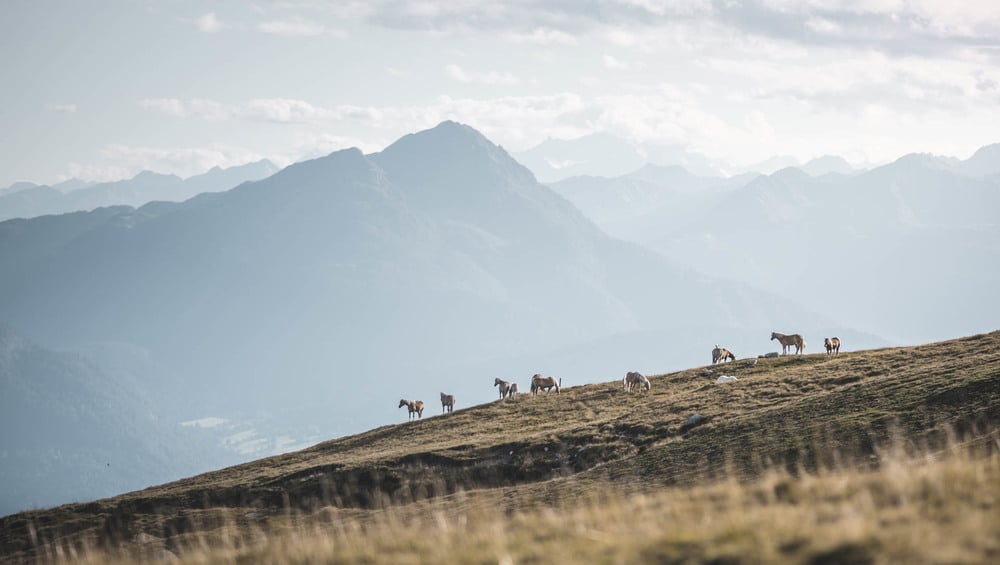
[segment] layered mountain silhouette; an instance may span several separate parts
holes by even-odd
[[[631,172],[646,164],[665,166],[677,165],[703,176],[719,175],[718,166],[705,156],[691,152],[682,146],[647,143],[634,143],[607,133],[595,133],[574,139],[549,139],[527,150],[516,154],[515,158],[531,170],[541,182],[555,182],[576,176],[617,176]]]
[[[1000,179],[994,172],[990,146],[964,162],[922,154],[910,154],[882,167],[848,176],[832,172],[814,177],[797,168],[788,168],[746,182],[724,186],[720,180],[693,191],[679,178],[645,185],[648,200],[656,199],[656,207],[639,207],[628,214],[610,215],[609,210],[621,210],[626,177],[611,179],[580,178],[567,180],[555,186],[609,232],[653,248],[676,263],[715,276],[737,279],[798,300],[801,304],[831,316],[844,325],[864,329],[903,342],[922,342],[957,334],[993,330],[1000,308],[990,295],[1000,276],[995,258],[1000,256],[1000,232],[992,211],[1000,207]]]
[[[138,206],[155,201],[181,202],[201,193],[227,190],[243,182],[264,178],[277,171],[277,167],[268,160],[261,161],[224,169],[216,167],[205,173],[184,179],[176,176],[144,171],[130,179],[106,183],[88,184],[73,180],[52,186],[38,185],[31,183],[17,183],[0,192],[0,220],[15,218],[30,218],[44,215],[93,210],[99,207],[119,205]]]
[[[693,175],[683,167],[647,165],[629,174],[611,178],[591,176],[578,176],[550,184],[552,189],[572,202],[588,217],[595,221],[602,229],[613,236],[635,241],[647,241],[650,233],[658,233],[687,220],[692,213],[702,213],[716,203],[720,203],[727,192],[745,185],[758,175],[752,173],[731,177]]]
[[[446,122],[433,129],[407,136],[378,154],[365,155],[354,148],[293,165],[265,179],[178,203],[154,203],[0,223],[0,262],[9,268],[0,282],[0,310],[6,322],[33,339],[62,348],[121,342],[139,348],[163,369],[158,386],[176,421],[204,417],[266,414],[335,436],[397,419],[396,401],[403,396],[432,400],[438,392],[456,393],[460,406],[492,399],[494,376],[523,379],[538,371],[556,372],[571,385],[637,367],[668,368],[703,361],[714,342],[756,337],[756,349],[769,349],[768,331],[829,327],[830,322],[778,296],[688,272],[633,244],[612,239],[495,145],[468,126]],[[641,351],[615,345],[637,335],[670,335],[672,340]],[[581,344],[594,344],[573,357],[573,366],[554,361],[546,352],[567,351]]]

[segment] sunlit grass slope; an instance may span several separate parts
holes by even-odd
[[[386,427],[283,455],[100,501],[14,515],[0,520],[0,550],[11,560],[112,554],[134,559],[170,552],[191,560],[440,562],[450,552],[467,562],[689,561],[760,562],[779,560],[826,562],[906,561],[977,562],[997,553],[1000,524],[997,424],[1000,420],[1000,331],[917,347],[760,359],[754,368],[739,361],[706,374],[704,367],[653,377],[650,393],[623,393],[618,374],[606,383],[567,388],[561,393],[522,397]],[[738,382],[718,384],[714,378],[722,373],[738,376]],[[699,425],[686,424],[695,412],[705,417]]]

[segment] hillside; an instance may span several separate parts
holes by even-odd
[[[523,509],[556,497],[600,492],[610,486],[650,492],[671,485],[708,485],[719,479],[753,480],[775,468],[795,473],[826,467],[880,467],[888,445],[920,453],[937,450],[951,441],[973,442],[995,431],[1000,420],[1000,331],[921,346],[853,352],[830,358],[823,354],[761,359],[751,368],[742,359],[705,376],[705,366],[653,377],[650,393],[624,393],[619,380],[568,388],[560,392],[489,403],[436,417],[437,402],[429,402],[424,419],[380,428],[302,450],[99,501],[13,515],[0,519],[0,551],[10,562],[52,553],[54,542],[61,547],[126,547],[137,540],[156,540],[157,546],[181,554],[194,536],[202,540],[260,531],[281,523],[290,511],[305,517],[327,506],[358,509],[352,515],[463,491],[480,492],[503,489],[502,504],[511,510]],[[713,379],[723,373],[739,376],[738,382],[719,384]],[[686,423],[693,413],[704,415],[704,422],[693,426]]]
[[[0,223],[0,263],[8,268],[0,279],[0,310],[5,322],[29,338],[55,348],[88,349],[94,344],[119,343],[148,353],[151,364],[164,369],[153,380],[174,423],[207,418],[284,422],[288,428],[257,427],[263,445],[300,444],[308,438],[343,436],[393,421],[397,413],[382,400],[386,389],[405,395],[424,382],[445,382],[465,406],[489,400],[492,393],[475,385],[469,375],[513,375],[531,371],[576,372],[562,365],[526,363],[581,344],[604,343],[601,358],[585,350],[575,360],[584,364],[624,350],[614,338],[639,332],[687,333],[697,323],[706,329],[688,339],[724,340],[736,332],[764,335],[773,328],[794,327],[803,333],[833,326],[829,320],[784,298],[735,283],[693,274],[638,246],[610,238],[567,201],[540,183],[504,150],[469,126],[447,121],[432,129],[405,136],[377,154],[345,150],[290,166],[262,180],[177,203],[156,203]],[[661,367],[687,367],[693,347],[652,349]],[[579,374],[574,384],[599,380],[603,374]],[[327,408],[335,398],[344,404],[337,412]]]
[[[207,438],[175,425],[164,418],[150,383],[144,382],[132,372],[98,366],[93,360],[79,353],[55,351],[37,345],[0,326],[0,485],[0,514],[108,496],[189,475],[203,469],[204,460],[239,462],[231,453],[227,457],[211,446]]]

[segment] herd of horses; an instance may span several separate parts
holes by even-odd
[[[778,341],[782,347],[782,354],[788,354],[789,348],[794,347],[797,355],[805,351],[805,341],[801,334],[784,334],[772,331],[771,341]],[[643,390],[648,392],[651,388],[651,383],[647,377],[638,372],[629,371],[622,380],[623,391],[628,392]],[[547,377],[536,373],[531,379],[530,394],[535,395],[542,391],[549,392],[553,387],[558,394],[560,390],[560,381],[552,377]],[[498,388],[500,400],[518,396],[518,383],[495,378],[494,386]],[[398,408],[407,407],[409,419],[422,418],[424,407],[424,401],[400,399]],[[712,351],[712,365],[736,360],[736,356],[728,349],[715,345]],[[828,356],[839,355],[841,340],[837,337],[824,339],[824,345]],[[442,413],[453,412],[456,400],[454,395],[441,392]]]

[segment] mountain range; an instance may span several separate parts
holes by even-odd
[[[123,449],[169,453],[190,443],[198,471],[392,423],[407,415],[396,407],[400,398],[422,398],[435,413],[437,392],[456,394],[460,407],[492,400],[495,376],[526,384],[533,373],[551,374],[572,385],[618,378],[630,369],[651,373],[706,363],[714,343],[733,349],[741,358],[775,350],[770,331],[806,334],[809,352],[827,335],[840,335],[849,350],[935,332],[967,333],[997,318],[984,300],[997,254],[994,222],[996,177],[971,177],[954,172],[952,166],[989,171],[989,151],[969,165],[916,156],[890,166],[846,175],[831,169],[813,177],[798,169],[728,178],[651,164],[617,179],[581,177],[550,186],[539,184],[532,172],[469,126],[450,122],[402,138],[379,153],[365,154],[355,148],[298,163],[264,177],[180,201],[156,199],[137,207],[119,202],[126,191],[109,187],[94,192],[116,195],[114,206],[0,222],[0,321],[11,329],[8,349],[35,361],[5,365],[4,376],[18,392],[10,402],[32,405],[25,398],[41,399],[30,411],[8,412],[24,444],[53,445],[52,428],[35,424],[50,417],[98,442],[64,459],[49,450],[4,460],[4,476],[27,477],[33,467],[66,477],[75,468],[99,469]],[[60,497],[86,497],[98,491],[70,481]],[[98,416],[60,421],[68,402]],[[103,472],[133,489],[136,468],[115,477],[113,461]],[[178,182],[153,174],[139,175],[149,188]],[[14,504],[47,504],[41,497],[10,500]],[[939,307],[934,292],[948,292],[949,302]],[[162,465],[163,473],[193,469]],[[981,259],[979,271],[969,270],[973,258]]]
[[[381,152],[367,155],[353,148],[290,166],[266,178],[180,202],[160,202],[0,222],[0,310],[2,321],[30,340],[53,349],[82,351],[105,366],[121,366],[138,375],[164,423],[227,421],[237,427],[222,431],[194,426],[203,438],[229,432],[229,443],[256,438],[202,459],[207,470],[237,450],[245,457],[267,454],[315,438],[336,437],[401,419],[397,400],[414,397],[426,400],[432,413],[438,391],[456,394],[462,407],[493,399],[495,376],[526,383],[533,373],[555,374],[567,384],[591,382],[634,369],[655,370],[704,362],[714,343],[724,342],[746,355],[770,349],[769,331],[788,328],[814,333],[838,329],[831,321],[776,295],[690,272],[635,244],[613,239],[501,149],[470,127],[448,121],[433,129],[405,136]]]
[[[738,176],[750,174],[768,174],[787,167],[799,167],[813,176],[820,176],[828,173],[851,174],[858,170],[840,156],[826,155],[813,159],[803,164],[792,156],[777,156],[749,165],[737,165],[717,159],[713,159],[682,146],[629,141],[607,133],[595,133],[573,139],[548,139],[537,145],[514,155],[516,159],[530,169],[542,183],[553,183],[579,176],[616,177],[629,174],[647,165],[663,167],[680,167],[698,176],[705,177]]]
[[[555,190],[575,203],[608,233],[656,250],[675,263],[714,276],[737,280],[786,296],[849,327],[861,328],[904,344],[939,339],[955,333],[993,330],[1000,308],[990,295],[1000,276],[995,258],[1000,257],[1000,226],[991,213],[1000,207],[1000,145],[984,147],[965,162],[921,154],[908,155],[881,167],[848,175],[832,172],[815,177],[798,168],[786,168],[769,175],[738,178],[707,178],[679,173],[657,179],[635,173],[615,178],[578,177],[552,184]]]
[[[149,171],[143,171],[131,179],[95,184],[72,179],[52,186],[23,182],[14,184],[0,192],[0,220],[16,218],[30,218],[45,215],[92,210],[99,207],[119,205],[138,206],[155,201],[166,201],[179,202],[205,192],[217,192],[227,190],[243,182],[264,178],[277,171],[277,167],[269,161],[261,160],[256,162],[224,169],[216,167],[202,174],[183,179],[174,175],[166,175]]]

